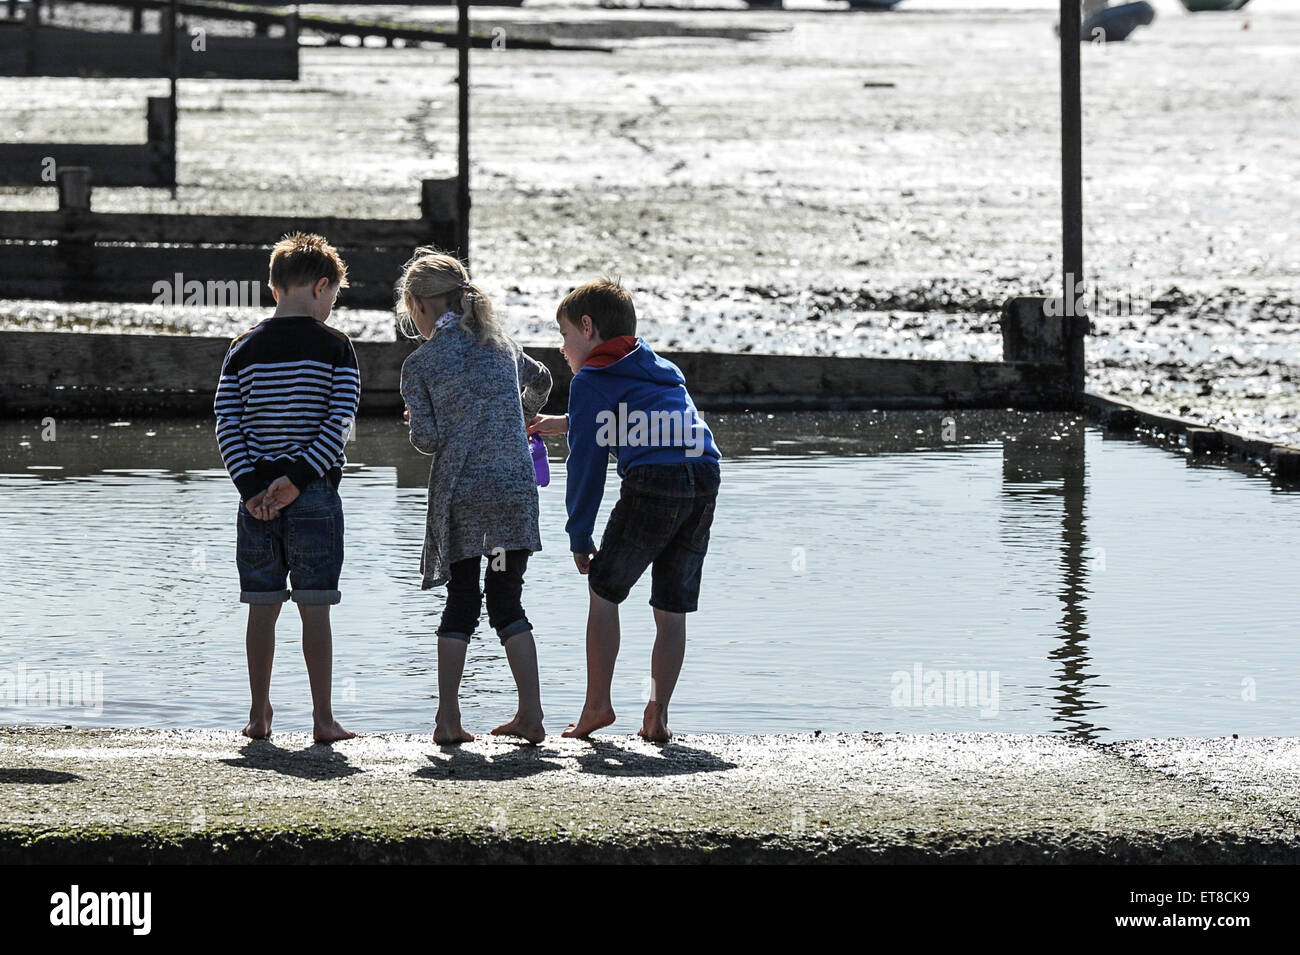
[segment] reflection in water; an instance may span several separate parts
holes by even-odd
[[[1098,678],[1088,670],[1090,662],[1087,651],[1087,532],[1085,520],[1085,430],[1081,422],[1071,422],[1048,433],[1037,429],[1023,429],[1003,442],[1003,495],[1007,506],[1003,517],[1019,529],[1045,514],[1053,521],[1059,511],[1060,528],[1061,614],[1059,626],[1061,641],[1047,656],[1057,664],[1054,719],[1063,725],[1053,730],[1088,741],[1107,729],[1085,719],[1086,714],[1102,706],[1087,696],[1088,685]]]

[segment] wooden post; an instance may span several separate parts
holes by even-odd
[[[181,45],[178,33],[180,26],[178,15],[178,0],[169,0],[168,6],[163,12],[161,25],[166,39],[164,48],[167,60],[169,80],[169,126],[171,135],[168,139],[167,161],[171,172],[171,197],[174,202],[177,198],[177,143],[178,109],[177,99],[180,68]]]
[[[1009,362],[1064,363],[1068,325],[1063,316],[1048,314],[1048,300],[1041,297],[1013,297],[1004,302],[1000,320],[1003,343],[1003,360]]]
[[[470,34],[469,25],[469,0],[458,0],[458,50],[459,72],[458,122],[459,132],[458,167],[457,236],[457,248],[455,252],[468,267],[470,261],[469,246],[470,177],[469,138],[469,61]]]
[[[1189,427],[1185,430],[1184,435],[1187,449],[1193,455],[1212,453],[1217,453],[1223,450],[1223,434],[1217,430],[1212,428]]]
[[[1292,482],[1300,480],[1300,449],[1288,447],[1276,446],[1269,453],[1269,464],[1276,477],[1284,481]]]
[[[172,125],[171,97],[149,97],[147,103],[147,135],[150,146],[163,147],[174,137],[174,129]]]
[[[37,66],[37,52],[38,32],[40,24],[40,9],[38,0],[30,0],[27,10],[27,17],[24,25],[25,43],[24,59],[25,63],[25,74],[30,76],[35,74]]]
[[[59,211],[68,214],[86,213],[90,211],[91,195],[91,170],[87,167],[70,166],[57,169],[56,179],[59,202]]]
[[[457,213],[457,205],[459,201],[459,180],[439,179],[426,179],[421,182],[421,197],[420,202],[421,218],[430,221],[448,222],[453,220]]]
[[[284,22],[285,36],[285,41],[293,56],[293,81],[297,82],[300,77],[300,24],[298,12],[294,11],[288,14]]]
[[[161,174],[160,184],[176,187],[176,155],[174,101],[171,97],[149,97],[147,105],[147,119],[148,143],[153,159]]]
[[[1060,0],[1061,88],[1063,272],[1064,276],[1063,300],[1069,317],[1065,360],[1069,387],[1082,392],[1084,385],[1084,335],[1087,329],[1088,317],[1074,314],[1074,305],[1084,293],[1083,252],[1081,85],[1080,70],[1081,14],[1079,0]]]

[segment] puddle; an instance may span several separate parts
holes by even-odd
[[[724,480],[698,614],[690,617],[687,660],[673,705],[673,727],[681,732],[958,731],[1039,732],[1103,739],[1161,736],[1298,735],[1292,691],[1300,680],[1295,569],[1300,553],[1300,496],[1275,490],[1263,479],[1101,433],[1069,415],[998,412],[891,412],[842,414],[710,415],[724,455]],[[78,726],[239,727],[246,717],[247,691],[234,547],[235,492],[222,470],[209,422],[146,419],[111,428],[100,422],[61,421],[51,443],[34,422],[0,422],[0,606],[0,721]],[[435,630],[444,592],[418,589],[427,461],[410,449],[399,421],[362,419],[342,490],[348,529],[342,603],[335,611],[334,709],[355,731],[431,732],[436,704]],[[537,629],[547,727],[557,732],[578,713],[583,685],[586,589],[566,550],[561,445],[552,445],[552,485],[541,492],[544,551],[531,560],[524,604]],[[624,604],[622,649],[614,689],[618,732],[634,730],[647,688],[652,631],[647,578]],[[499,643],[482,629],[470,650],[462,699],[467,728],[483,732],[513,711],[512,681]],[[311,708],[292,610],[282,617],[273,699],[282,730],[309,728]],[[613,480],[598,526],[613,503]]]

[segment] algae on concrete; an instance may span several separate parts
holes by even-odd
[[[1300,862],[1296,793],[1300,788],[1300,746],[1295,739],[1163,740],[1091,745],[1052,736],[984,734],[882,735],[684,736],[661,748],[630,736],[598,736],[589,742],[551,738],[538,748],[488,737],[457,748],[438,748],[427,736],[367,735],[329,747],[314,745],[306,734],[286,733],[256,743],[227,730],[72,730],[0,727],[0,859],[9,862],[798,862]]]

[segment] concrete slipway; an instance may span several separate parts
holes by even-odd
[[[216,730],[76,730],[0,727],[0,862],[681,862],[1294,863],[1300,860],[1300,741],[1293,739],[1163,739],[1097,744],[1050,736],[983,734],[883,735],[683,736],[663,748],[623,735],[597,736],[591,743],[551,737],[539,748],[484,738],[455,750],[436,747],[428,737],[374,734],[328,747],[314,746],[305,734],[284,733],[258,743]]]

